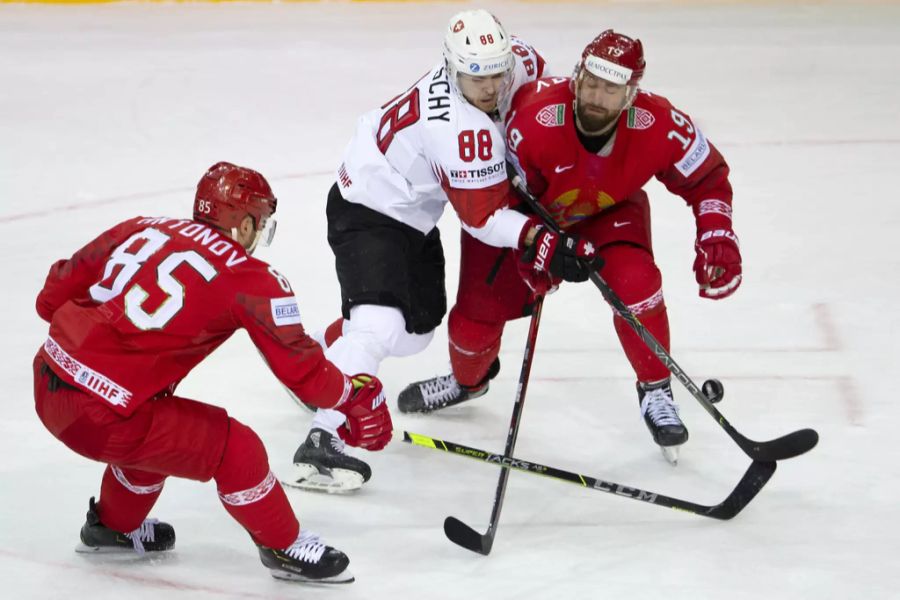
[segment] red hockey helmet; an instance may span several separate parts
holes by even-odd
[[[211,167],[200,180],[197,187],[193,209],[193,218],[215,226],[229,233],[236,229],[248,214],[253,218],[257,232],[261,233],[276,210],[277,201],[266,179],[258,172],[226,162],[219,162]]]
[[[600,34],[585,47],[580,61],[576,67],[574,79],[577,79],[583,69],[595,76],[620,85],[637,86],[644,73],[645,65],[642,43],[625,35],[616,33],[611,28]]]

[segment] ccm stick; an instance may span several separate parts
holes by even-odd
[[[635,332],[657,357],[748,456],[755,461],[768,462],[792,458],[803,454],[814,448],[818,442],[819,437],[816,431],[809,428],[801,429],[772,440],[760,442],[748,438],[735,429],[713,404],[707,396],[680,367],[672,357],[609,286],[596,270],[591,270],[590,279],[600,291],[604,298]],[[511,180],[512,184],[530,207],[553,232],[561,234],[560,228],[547,211],[529,191],[520,176],[516,175]]]
[[[707,506],[630,486],[507,456],[492,453],[460,444],[423,435],[404,431],[402,441],[415,445],[433,449],[499,466],[506,470],[517,470],[575,484],[587,488],[623,497],[719,520],[730,520],[742,511],[767,483],[776,470],[777,462],[753,461],[729,496],[719,504]],[[455,519],[456,523],[472,533],[456,534],[454,541],[471,550],[485,554],[490,551],[490,543],[481,538],[486,538]]]

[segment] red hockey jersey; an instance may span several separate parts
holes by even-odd
[[[507,125],[507,142],[511,158],[525,178],[529,188],[562,226],[566,228],[625,199],[642,188],[653,176],[659,179],[671,192],[680,196],[693,208],[695,215],[709,213],[730,214],[732,191],[728,178],[729,169],[722,156],[695,126],[686,114],[676,109],[663,97],[640,90],[632,107],[622,112],[611,140],[597,153],[590,152],[579,142],[574,121],[574,97],[568,78],[545,78],[522,86],[515,96]]]
[[[136,217],[106,231],[72,256],[53,265],[36,302],[39,315],[50,323],[50,334],[41,351],[46,362],[63,380],[100,398],[121,414],[130,415],[142,402],[174,389],[176,384],[238,329],[244,327],[276,376],[300,398],[316,406],[333,407],[349,395],[350,385],[346,377],[325,358],[320,346],[305,333],[292,289],[286,279],[266,263],[248,255],[240,245],[204,223],[184,219]]]

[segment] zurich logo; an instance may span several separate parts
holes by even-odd
[[[476,73],[480,71],[480,66],[476,63],[471,63],[470,66],[470,70],[472,73]]]

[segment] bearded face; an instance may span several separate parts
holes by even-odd
[[[621,113],[627,106],[631,93],[630,86],[617,84],[597,77],[584,70],[579,74],[576,89],[575,110],[579,125],[583,132],[588,134],[604,132],[616,121]]]

